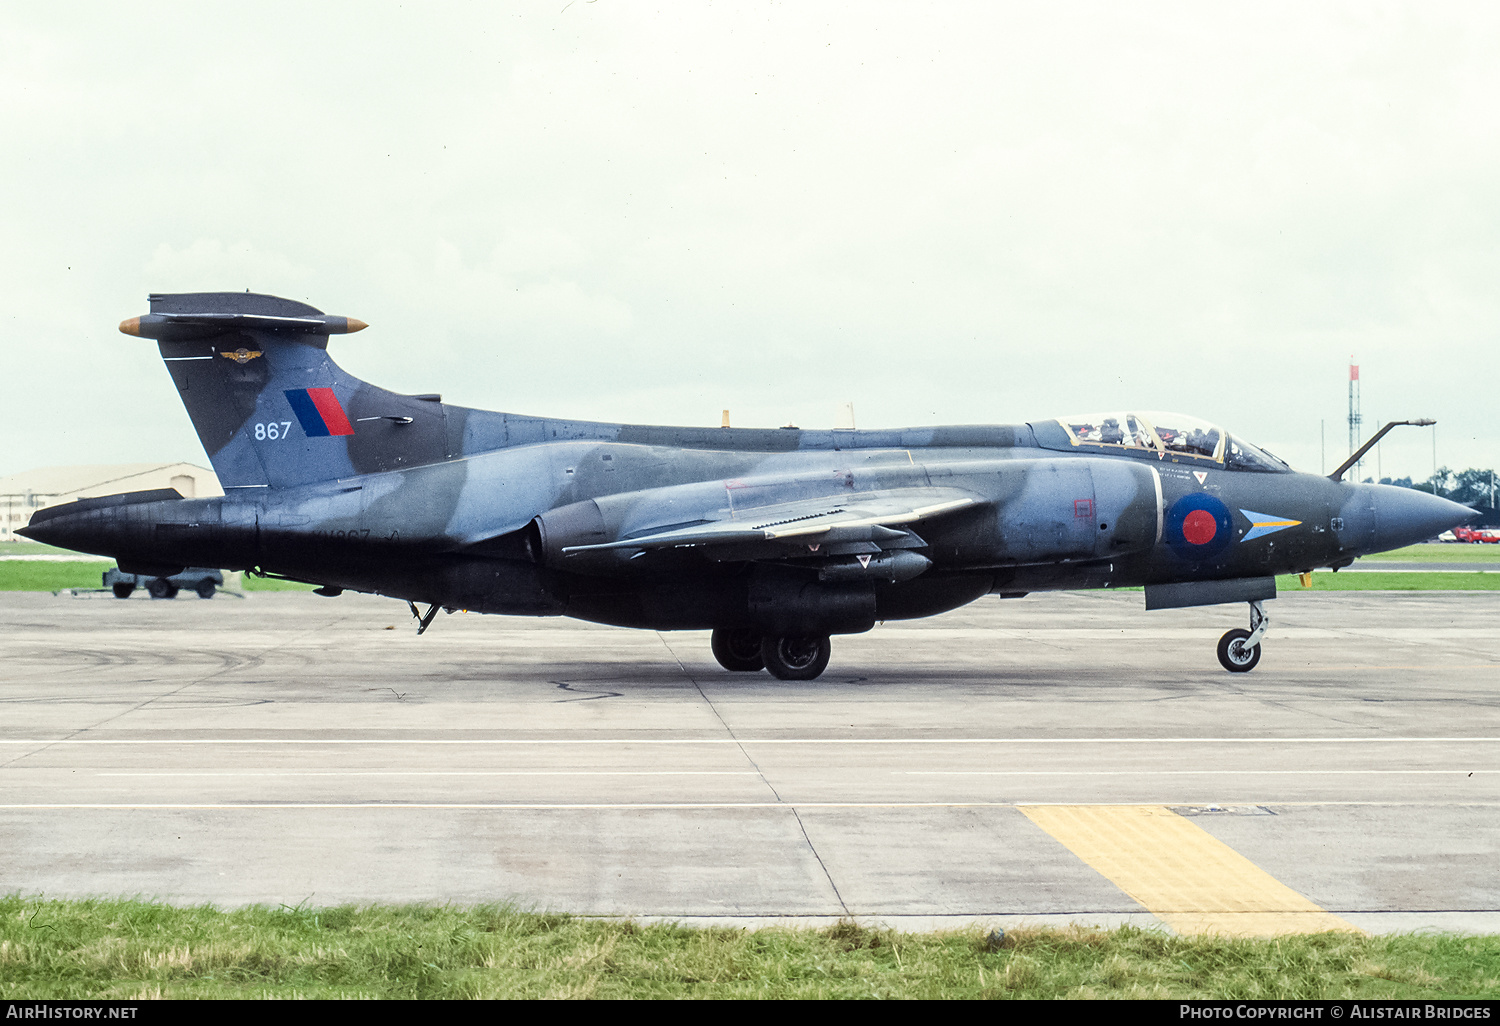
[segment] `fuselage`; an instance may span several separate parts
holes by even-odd
[[[934,615],[990,594],[1143,585],[1147,609],[1248,601],[1252,627],[1220,638],[1219,661],[1234,673],[1256,665],[1277,574],[1346,565],[1361,555],[1427,538],[1474,515],[1467,507],[1414,491],[1296,473],[1276,457],[1208,422],[1179,414],[1119,411],[1008,425],[849,431],[659,427],[570,421],[472,409],[384,389],[349,374],[327,353],[330,338],[367,328],[364,322],[272,295],[218,292],[151,295],[149,313],[122,322],[123,334],[153,340],[226,494],[220,499],[185,499],[172,490],[94,498],[38,511],[22,534],[56,545],[115,557],[126,574],[168,575],[185,566],[221,567],[315,583],[325,597],[356,590],[407,599],[423,632],[439,608],[526,615],[566,615],[610,624],[659,629],[711,629],[714,656],[727,671],[765,670],[782,680],[813,680],[829,664],[831,635],[866,631],[880,621]]]
[[[572,543],[624,540],[708,517],[754,519],[757,510],[800,500],[847,502],[903,489],[944,488],[974,497],[971,505],[914,526],[926,568],[911,579],[844,580],[821,591],[869,594],[858,615],[829,614],[830,631],[866,629],[869,620],[929,615],[988,594],[1260,577],[1345,565],[1359,556],[1421,540],[1471,515],[1464,507],[1409,489],[1339,482],[1270,465],[1232,470],[1226,460],[1158,450],[1131,451],[1069,439],[1050,421],[1016,425],[865,431],[686,429],[554,422],[553,439],[517,437],[516,443],[431,464],[365,473],[290,487],[230,487],[222,498],[108,502],[38,517],[29,534],[54,544],[115,557],[125,567],[220,566],[476,611],[532,615],[558,614],[656,629],[723,627],[755,622],[756,589],[772,579],[781,596],[827,564],[830,554],[815,544],[789,544],[772,559],[731,548],[565,553]]]

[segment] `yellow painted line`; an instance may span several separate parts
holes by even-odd
[[[1038,805],[1020,807],[1023,814],[1180,934],[1218,934],[1226,936],[1261,936],[1336,930],[1360,932],[1355,926],[1326,911],[1282,883],[1189,820],[1162,806],[1131,806]]]

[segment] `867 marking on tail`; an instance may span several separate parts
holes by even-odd
[[[291,421],[256,422],[254,429],[254,436],[257,441],[270,441],[283,440],[290,435]]]

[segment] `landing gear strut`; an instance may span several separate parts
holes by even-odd
[[[420,613],[415,603],[408,599],[408,605],[413,617],[417,620],[418,626],[417,633],[418,637],[425,632],[431,624],[440,607],[448,614],[455,612],[455,607],[441,607],[436,603],[432,603],[425,614]],[[332,594],[340,594],[342,589],[333,589]]]
[[[1261,656],[1261,641],[1269,625],[1269,620],[1261,601],[1251,601],[1250,606],[1250,630],[1236,629],[1226,632],[1220,639],[1217,650],[1219,660],[1226,670],[1239,673],[1248,672],[1256,666]]]

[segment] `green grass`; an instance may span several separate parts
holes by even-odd
[[[56,591],[69,588],[101,588],[103,573],[113,564],[106,562],[56,562],[0,561],[0,591]]]
[[[1500,570],[1500,544],[1424,543],[1363,557],[1361,563],[1387,561],[1461,563],[1492,563]]]
[[[347,906],[328,908],[251,907],[230,911],[123,900],[48,901],[11,895],[0,899],[0,999],[304,997],[308,998],[735,998],[823,998],[1132,997],[1159,998],[1392,998],[1500,996],[1500,937],[1305,935],[1263,940],[1188,939],[1141,929],[1015,930],[993,951],[980,931],[916,934],[870,929],[846,922],[822,930],[693,928],[526,913],[503,907]]]
[[[36,542],[22,541],[0,542],[0,556],[7,555],[20,555],[49,554],[63,555],[71,554],[72,550],[64,549]]]
[[[1278,592],[1323,591],[1481,591],[1500,590],[1500,573],[1466,572],[1359,572],[1355,573],[1318,571],[1311,575],[1312,587],[1304,590],[1296,575],[1277,576]]]
[[[102,585],[102,574],[114,564],[105,561],[87,562],[0,561],[0,591],[28,591],[53,592],[68,589],[100,589]],[[260,579],[245,575],[226,574],[225,590],[254,592],[263,591],[311,590],[314,585],[270,579]]]
[[[305,591],[312,590],[316,585],[281,580],[273,578],[259,578],[253,577],[248,574],[241,574],[243,591]]]

